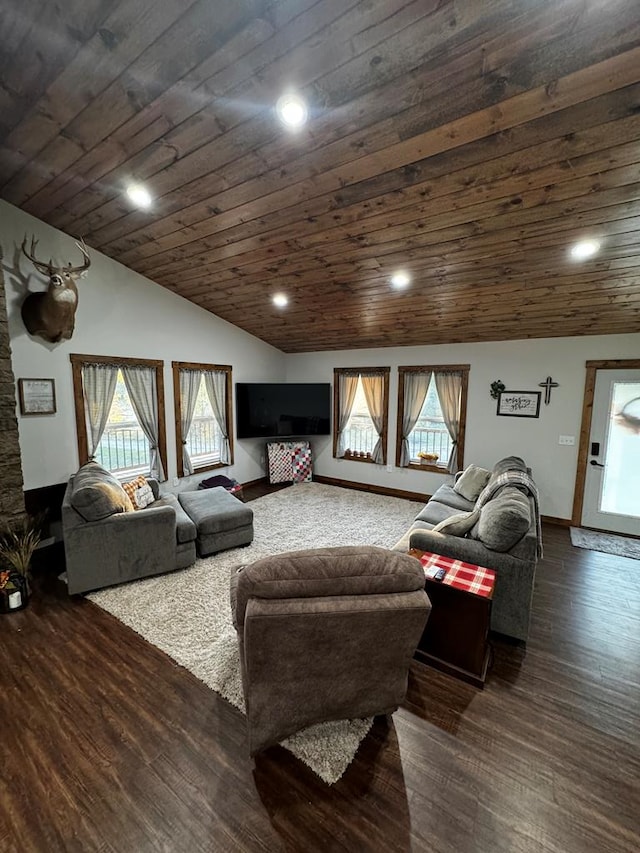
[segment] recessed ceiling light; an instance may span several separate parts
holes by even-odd
[[[136,206],[145,209],[150,207],[152,203],[152,198],[150,194],[146,189],[146,188],[139,184],[133,184],[128,187],[126,191],[129,198]]]
[[[596,254],[600,248],[600,243],[595,240],[585,240],[579,242],[572,247],[570,251],[571,256],[576,260],[584,260]]]
[[[404,288],[408,286],[410,282],[410,277],[407,272],[402,271],[398,271],[392,275],[391,280],[392,285],[396,288],[400,289]]]
[[[283,294],[276,294],[273,298],[273,303],[278,307],[285,307],[288,303],[288,298]]]
[[[301,127],[306,123],[308,115],[308,110],[305,101],[298,95],[294,93],[286,93],[279,98],[276,104],[276,112],[281,122],[290,129],[297,129]]]

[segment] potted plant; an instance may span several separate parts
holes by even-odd
[[[439,456],[438,454],[424,451],[421,451],[417,454],[421,464],[434,464],[438,462]]]
[[[29,516],[25,516],[19,521],[4,525],[0,530],[0,612],[8,612],[21,609],[27,605],[31,589],[31,561],[33,553],[41,539],[41,520]]]

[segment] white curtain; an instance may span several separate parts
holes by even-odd
[[[198,394],[202,377],[202,371],[179,369],[180,400],[180,423],[182,450],[182,467],[184,476],[192,474],[194,469],[187,448],[187,439],[192,423]]]
[[[214,416],[222,433],[221,462],[226,465],[231,464],[231,454],[229,436],[229,427],[227,421],[227,407],[226,403],[227,391],[227,377],[228,375],[226,371],[204,371],[204,376],[206,389],[210,404],[212,408]]]
[[[107,364],[83,364],[81,369],[89,460],[93,460],[105,428],[109,415],[116,387],[118,372],[118,367]]]
[[[375,464],[384,464],[385,460],[384,449],[382,444],[384,420],[384,376],[379,374],[366,375],[361,375],[361,379],[367,405],[378,439],[372,451],[372,459]]]
[[[452,441],[451,451],[448,464],[448,470],[451,474],[457,471],[458,459],[458,442],[460,427],[460,418],[462,378],[462,372],[435,372],[435,378],[436,388],[446,426]]]
[[[348,374],[340,373],[338,376],[338,392],[339,402],[338,425],[337,448],[337,456],[340,457],[344,455],[345,448],[344,435],[344,431],[350,418],[354,403],[359,377],[357,374]]]
[[[150,475],[161,482],[166,480],[158,445],[159,441],[159,423],[156,372],[154,368],[148,368],[140,366],[121,366],[123,377],[130,397],[131,403],[141,428],[149,442],[150,448]]]
[[[404,388],[401,457],[400,462],[401,467],[406,467],[411,462],[408,439],[418,420],[425,401],[432,375],[432,371],[423,372],[404,372]]]

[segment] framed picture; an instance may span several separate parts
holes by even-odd
[[[540,408],[541,392],[515,391],[503,391],[498,395],[497,415],[504,416],[523,417],[538,418]]]
[[[55,383],[54,379],[34,378],[18,379],[18,385],[20,409],[22,415],[44,415],[56,413]]]

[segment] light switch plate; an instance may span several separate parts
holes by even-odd
[[[568,435],[559,435],[559,444],[567,446],[575,446],[575,437]]]

